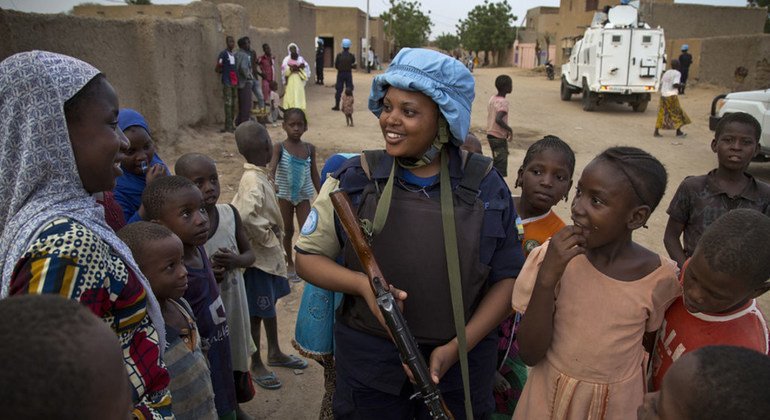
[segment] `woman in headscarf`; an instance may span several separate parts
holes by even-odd
[[[0,198],[0,250],[1,296],[41,293],[57,294],[81,302],[115,331],[122,347],[124,361],[132,387],[133,415],[139,418],[166,418],[172,416],[168,389],[169,375],[161,360],[161,350],[165,345],[165,329],[157,301],[128,249],[106,224],[103,210],[92,194],[113,190],[116,177],[121,174],[119,149],[129,145],[118,125],[118,99],[114,90],[100,71],[85,62],[66,56],[42,51],[17,53],[0,63]]]
[[[299,53],[299,47],[294,43],[290,43],[287,48],[288,54],[284,59],[281,66],[281,70],[285,88],[285,94],[283,98],[283,108],[287,109],[292,108],[306,109],[305,85],[310,75],[310,66]]]
[[[496,367],[497,326],[510,312],[510,299],[513,283],[525,259],[516,231],[516,215],[508,186],[488,158],[460,150],[469,129],[475,82],[470,72],[457,60],[432,50],[403,48],[384,73],[374,77],[367,106],[378,117],[385,150],[369,151],[348,160],[323,184],[295,246],[297,274],[317,287],[345,293],[334,327],[334,356],[337,377],[333,400],[334,418],[428,418],[426,406],[409,398],[419,390],[409,382],[396,347],[384,326],[374,295],[351,243],[341,230],[329,194],[339,188],[349,195],[359,219],[369,220],[364,225],[384,278],[393,284],[392,295],[403,303],[403,314],[429,368],[430,380],[438,384],[447,405],[456,418],[489,418],[495,406],[492,393]]]

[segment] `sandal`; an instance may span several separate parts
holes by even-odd
[[[294,369],[305,369],[308,365],[307,361],[293,355],[289,355],[289,360],[284,362],[270,362],[268,361],[267,365],[273,367],[278,367]]]
[[[256,384],[265,389],[270,390],[275,390],[281,388],[282,384],[273,371],[267,374],[262,376],[253,376],[253,380]]]

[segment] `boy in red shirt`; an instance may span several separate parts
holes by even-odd
[[[754,299],[770,289],[770,247],[763,245],[770,236],[770,218],[755,210],[737,209],[726,214],[711,224],[701,238],[691,258],[685,262],[682,273],[683,293],[682,299],[676,300],[667,311],[664,322],[657,337],[653,354],[651,383],[653,390],[659,389],[666,371],[682,355],[702,347],[713,345],[728,345],[745,347],[768,355],[768,327]]]

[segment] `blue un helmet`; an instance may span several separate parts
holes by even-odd
[[[344,38],[342,41],[342,47],[345,48],[350,48],[352,44],[351,40],[347,38]]]
[[[475,96],[475,82],[469,70],[458,60],[433,50],[421,49],[403,48],[394,58],[386,72],[375,77],[373,81],[368,103],[368,107],[379,119],[383,106],[382,100],[390,86],[409,91],[419,91],[433,100],[438,106],[440,112],[448,125],[450,141],[458,147],[462,144],[469,130],[472,103]]]
[[[689,49],[689,48],[688,44],[683,44],[681,48],[681,51],[688,51]]]

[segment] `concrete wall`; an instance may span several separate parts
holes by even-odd
[[[361,39],[365,37],[365,32],[366,14],[358,8],[344,7],[317,7],[316,12],[316,26],[317,36],[322,37],[333,38],[334,42],[333,49],[335,55],[342,51],[341,42],[343,38],[349,38],[351,42],[350,52],[356,56],[356,61],[360,69],[362,60],[362,46]]]
[[[763,33],[765,21],[767,17],[767,9],[762,8],[731,7],[688,4],[667,4],[649,3],[640,8],[648,23],[654,27],[659,26],[665,29],[666,39],[719,37],[724,36],[758,34]]]
[[[687,43],[694,60],[690,70],[690,78],[698,82],[703,82],[722,86],[734,91],[765,89],[770,88],[770,38],[770,34],[749,35],[676,40],[668,42],[669,57],[678,57],[682,44]],[[745,80],[741,82],[736,81],[734,75],[735,69],[740,66],[747,68],[749,73]]]
[[[77,16],[99,17],[117,19],[125,19],[143,16],[170,17],[179,18],[184,16],[185,5],[130,5],[112,6],[90,5],[78,5],[73,8],[72,13]]]
[[[270,44],[279,65],[287,53],[287,47],[290,42],[294,42],[299,46],[301,54],[310,63],[314,62],[316,23],[316,7],[309,3],[298,0],[209,0],[217,4],[237,4],[244,8],[250,27],[252,44],[256,46],[266,42]],[[311,65],[311,69],[315,67]]]
[[[204,123],[223,122],[221,84],[219,76],[214,70],[217,54],[223,48],[224,32],[246,33],[247,29],[235,16],[245,14],[243,7],[232,5],[219,7],[207,2],[194,2],[184,10],[182,18],[168,19],[145,16],[129,20],[96,18],[58,14],[34,14],[0,10],[0,36],[5,41],[0,44],[0,59],[21,51],[41,49],[70,55],[91,63],[105,73],[118,93],[121,107],[131,107],[140,110],[147,118],[155,137],[162,142],[175,140],[174,134],[179,127]]]

